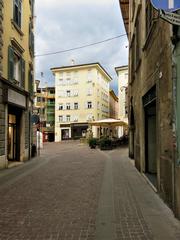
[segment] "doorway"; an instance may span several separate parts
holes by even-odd
[[[153,102],[153,103],[147,106],[146,105],[145,112],[145,171],[148,178],[155,187],[157,187],[157,163],[156,144],[156,101]]]
[[[8,160],[13,161],[17,160],[17,130],[16,119],[16,115],[10,114],[8,116]]]
[[[22,110],[18,108],[14,107],[13,107],[9,105],[8,108],[8,112],[7,137],[7,155],[8,161],[20,161],[20,125],[22,113]]]
[[[62,140],[68,140],[70,138],[69,133],[69,129],[62,129]]]

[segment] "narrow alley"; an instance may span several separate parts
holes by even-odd
[[[128,159],[127,149],[123,148],[110,151],[101,151],[97,149],[93,150],[87,146],[75,141],[74,142],[58,143],[48,143],[42,152],[41,156],[18,167],[0,171],[0,200],[1,204],[0,213],[0,240],[10,239],[17,240],[56,240],[107,240],[130,239],[156,239],[167,240],[180,239],[180,225],[171,212],[136,169],[133,165],[132,160]]]

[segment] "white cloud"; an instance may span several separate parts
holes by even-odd
[[[125,32],[120,13],[119,0],[45,0],[43,1],[36,1],[36,54],[40,54],[68,49],[99,41],[116,36]],[[40,77],[40,72],[44,72],[44,76],[52,83],[53,81],[53,77],[50,71],[50,67],[69,65],[71,59],[75,59],[76,63],[79,64],[91,62],[100,62],[112,76],[116,78],[114,67],[127,64],[127,50],[125,47],[127,44],[127,39],[123,37],[109,42],[79,50],[45,57],[36,58],[36,77]],[[112,82],[112,86],[117,89],[117,82],[116,80]]]

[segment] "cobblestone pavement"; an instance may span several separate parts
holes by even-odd
[[[175,219],[170,211],[153,191],[141,175],[137,172],[132,163],[127,157],[127,149],[118,149],[111,151],[90,150],[88,147],[77,142],[68,142],[64,143],[54,143],[46,144],[41,156],[22,165],[16,168],[0,171],[0,240],[57,240],[90,240],[147,239],[165,239],[169,240],[180,239],[180,223]]]

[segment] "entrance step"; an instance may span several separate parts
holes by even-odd
[[[14,161],[8,161],[8,168],[11,168],[19,166],[23,164],[24,164],[24,162]]]

